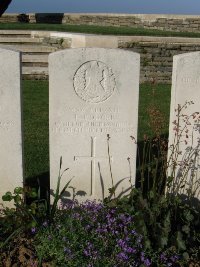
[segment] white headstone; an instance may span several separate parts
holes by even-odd
[[[138,105],[139,85],[139,54],[131,52],[115,49],[89,48],[78,48],[52,53],[49,58],[50,98],[50,171],[51,189],[55,192],[57,181],[59,166],[59,162],[61,155],[63,160],[63,168],[69,168],[62,180],[62,187],[70,178],[74,177],[71,184],[76,190],[78,200],[95,199],[99,200],[109,195],[108,189],[112,187],[112,177],[113,179],[113,185],[119,184],[116,191],[116,195],[123,194],[135,181],[136,159],[136,146],[130,136],[137,138]],[[127,158],[130,158],[131,172],[131,176],[129,165]],[[72,195],[71,188],[68,192]],[[111,138],[107,140],[108,134]],[[108,144],[110,152],[108,154]]]
[[[200,197],[200,113],[200,52],[193,52],[195,53],[190,53],[174,56],[173,65],[173,75],[172,82],[171,103],[170,125],[169,136],[169,143],[170,147],[169,156],[170,161],[169,175],[175,176],[173,183],[174,191],[183,194],[188,194],[191,196]],[[174,154],[173,158],[170,158],[170,153],[174,147]],[[178,145],[174,146],[177,142],[178,138]],[[178,163],[175,167],[174,163]],[[180,116],[177,116],[179,111]]]
[[[13,192],[15,187],[19,187],[23,185],[23,168],[22,151],[21,110],[21,57],[20,52],[0,48],[0,203],[2,203],[2,195],[9,191]]]

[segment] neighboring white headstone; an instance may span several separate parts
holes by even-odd
[[[194,52],[175,56],[174,55],[171,99],[170,129],[169,134],[169,143],[170,147],[169,156],[170,161],[169,175],[174,176],[173,185],[174,189],[173,192],[192,195],[199,198],[200,196],[200,113],[200,52]],[[174,156],[170,159],[170,155],[174,148]],[[177,144],[177,140],[179,144],[175,146],[172,144]],[[175,167],[174,163],[178,163]],[[177,115],[179,111],[180,116]]]
[[[101,199],[109,195],[108,189],[112,187],[112,176],[114,185],[118,184],[116,195],[123,194],[135,181],[136,159],[136,146],[130,136],[137,138],[138,104],[139,86],[139,54],[131,52],[115,49],[89,48],[78,48],[52,53],[49,58],[49,76],[50,88],[49,92],[50,118],[50,178],[51,189],[55,192],[57,181],[59,166],[59,162],[61,155],[63,160],[63,168],[69,168],[62,179],[62,187],[66,184],[69,179],[74,177],[70,185],[76,188],[77,196],[78,200],[83,201],[87,199]],[[126,159],[130,157],[131,172],[130,176],[129,160]],[[73,190],[69,188],[68,193],[72,194]],[[108,134],[110,137],[109,141],[106,139]],[[108,143],[110,152],[108,154]]]
[[[13,192],[15,187],[19,187],[23,185],[23,171],[22,148],[22,139],[21,104],[21,57],[20,52],[0,48],[0,203],[2,203],[2,195],[9,191]]]

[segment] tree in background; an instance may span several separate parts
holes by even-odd
[[[0,15],[1,17],[4,12],[5,12],[9,5],[12,1],[13,0],[0,0]]]

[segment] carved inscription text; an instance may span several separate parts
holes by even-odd
[[[99,108],[96,109],[88,107],[88,109],[77,108],[73,107],[68,107],[67,109],[71,114],[71,120],[63,120],[58,122],[54,122],[51,129],[52,133],[65,133],[69,134],[90,133],[126,133],[131,134],[134,130],[134,125],[120,116],[123,112],[119,107],[115,107]]]

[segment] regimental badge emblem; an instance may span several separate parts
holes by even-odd
[[[98,61],[92,60],[94,61],[90,61],[86,62],[79,67],[76,72],[74,76],[74,80],[73,82],[75,91],[78,96],[83,100],[87,102],[94,103],[99,103],[104,101],[111,97],[111,96],[114,92],[116,88],[116,83],[114,74],[111,68],[106,65],[105,63]]]

